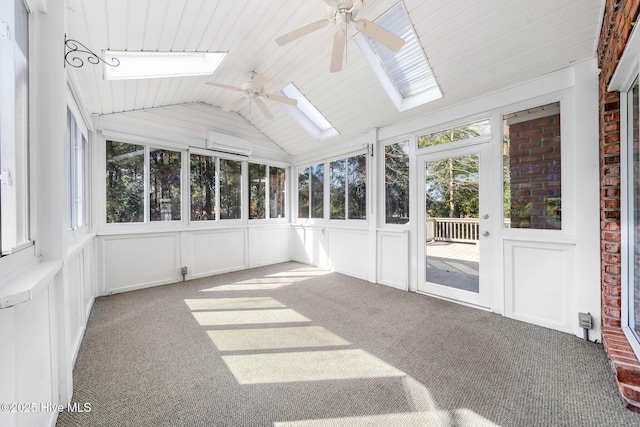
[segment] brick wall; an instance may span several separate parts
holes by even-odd
[[[556,229],[561,229],[561,208],[560,204],[561,192],[561,166],[560,113],[544,117],[540,117],[530,120],[509,124],[509,132],[510,144],[509,150],[511,205],[511,228]]]
[[[599,84],[600,102],[600,169],[601,263],[602,321],[603,343],[615,375],[620,393],[626,406],[640,412],[640,364],[621,329],[621,259],[620,188],[621,169],[620,156],[620,93],[606,91],[637,18],[640,4],[639,0],[606,0],[605,9],[598,46],[597,55],[601,72]]]

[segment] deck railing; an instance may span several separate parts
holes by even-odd
[[[426,223],[426,241],[442,241],[455,242],[476,243],[479,239],[479,222],[478,218],[427,218]],[[510,228],[511,224],[510,219],[504,219],[504,228]]]
[[[429,218],[427,221],[427,240],[431,236],[431,240],[457,242],[476,243],[479,239],[479,222],[477,218]],[[432,233],[429,233],[429,228],[432,228]]]

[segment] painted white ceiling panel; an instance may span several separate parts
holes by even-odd
[[[542,0],[534,2],[523,0],[402,0],[445,98],[398,114],[353,41],[354,29],[348,28],[347,60],[340,73],[329,73],[329,67],[334,29],[331,25],[284,46],[277,46],[274,38],[326,16],[322,0],[289,1],[277,0],[83,0],[68,11],[68,36],[81,42],[99,55],[104,49],[197,51],[229,51],[227,56],[212,76],[115,81],[104,81],[102,66],[68,67],[90,111],[98,115],[127,112],[109,117],[124,120],[127,114],[158,119],[184,131],[183,126],[193,126],[200,134],[206,121],[218,121],[230,131],[245,128],[236,122],[251,123],[255,137],[270,141],[294,155],[356,139],[371,129],[421,115],[565,68],[575,61],[593,57],[602,4],[601,0]],[[317,142],[276,103],[266,101],[275,119],[266,121],[254,105],[245,102],[233,113],[210,113],[236,99],[240,93],[203,84],[208,81],[239,87],[246,81],[252,70],[265,76],[265,91],[274,93],[292,81],[339,131],[340,136]],[[399,0],[375,0],[360,16],[374,20],[395,5]],[[171,113],[180,119],[171,120]]]

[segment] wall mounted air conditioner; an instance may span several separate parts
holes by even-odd
[[[215,131],[208,131],[207,133],[206,148],[212,150],[228,153],[237,154],[248,156],[252,153],[252,145],[246,140],[240,137]]]

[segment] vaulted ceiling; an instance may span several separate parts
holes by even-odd
[[[384,91],[371,68],[352,40],[347,43],[346,62],[341,72],[329,73],[329,67],[334,28],[330,26],[284,46],[276,45],[275,38],[306,24],[326,16],[323,0],[69,0],[67,35],[100,54],[103,50],[224,51],[229,53],[214,74],[209,76],[112,81],[104,81],[102,67],[70,68],[86,107],[94,114],[103,115],[183,104],[200,103],[219,109],[237,98],[239,93],[204,84],[209,81],[240,87],[254,70],[265,77],[265,91],[276,92],[292,81],[341,134],[332,138],[316,142],[277,102],[269,104],[274,120],[266,120],[254,105],[246,103],[235,110],[263,134],[292,155],[350,140],[370,130],[422,115],[568,67],[574,62],[594,57],[603,0],[373,0],[360,16],[373,21],[400,1],[404,4],[444,96],[439,100],[399,113]]]

